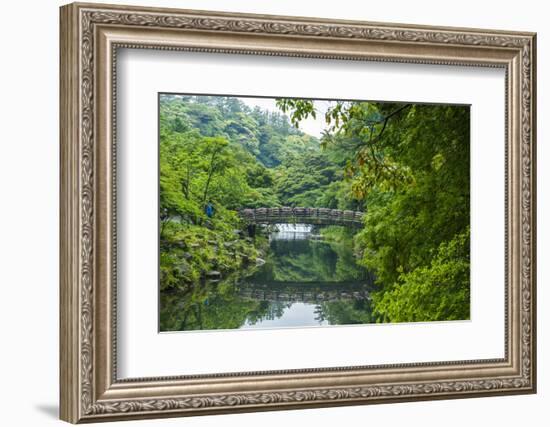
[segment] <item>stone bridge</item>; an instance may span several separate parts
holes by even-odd
[[[324,208],[296,207],[278,207],[274,208],[262,207],[254,209],[243,209],[239,211],[241,217],[246,222],[250,224],[279,224],[283,223],[300,224],[329,225],[337,225],[361,227],[364,213],[359,211],[343,210]]]

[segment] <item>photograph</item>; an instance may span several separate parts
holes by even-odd
[[[159,93],[159,332],[310,327],[386,323],[469,320],[470,316],[470,105],[463,105],[340,99],[318,99],[201,94]]]

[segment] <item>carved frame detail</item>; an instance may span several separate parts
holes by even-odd
[[[93,421],[288,408],[485,395],[499,393],[531,393],[535,391],[535,135],[535,34],[341,21],[331,22],[326,20],[83,4],[71,4],[61,10],[61,177],[61,418],[70,422]],[[518,304],[508,303],[506,356],[504,360],[438,363],[387,367],[353,367],[370,375],[382,369],[388,378],[372,383],[324,386],[309,382],[307,376],[327,371],[333,377],[342,375],[346,368],[277,372],[278,376],[303,378],[303,386],[285,389],[280,385],[260,391],[225,391],[217,388],[216,379],[238,381],[243,375],[224,375],[204,377],[213,387],[211,393],[173,393],[173,387],[185,384],[186,378],[141,379],[143,392],[135,393],[136,382],[116,381],[116,337],[111,336],[116,327],[116,298],[98,297],[103,285],[97,274],[106,255],[101,253],[103,235],[98,236],[98,221],[104,224],[115,220],[115,212],[108,218],[98,208],[103,193],[97,191],[102,169],[98,168],[99,133],[114,132],[116,122],[115,107],[108,108],[99,124],[98,111],[104,99],[98,90],[111,91],[111,103],[115,102],[116,74],[109,68],[112,78],[99,88],[98,42],[103,28],[141,31],[143,35],[161,32],[215,34],[222,38],[265,37],[301,41],[327,40],[327,51],[306,51],[300,48],[268,49],[262,46],[239,48],[237,43],[231,47],[186,47],[171,43],[144,43],[139,40],[111,42],[110,68],[116,63],[116,49],[121,47],[314,57],[481,66],[505,66],[510,86],[507,125],[510,153],[517,151],[517,166],[509,165],[509,183],[518,211],[511,207],[510,227],[516,227],[518,234],[506,238],[512,245],[510,275],[517,275],[519,287],[511,283],[508,291]],[[375,47],[380,43],[400,45],[401,52],[387,54],[355,55],[344,47],[363,42]],[[104,338],[113,348],[106,348],[96,330],[99,321],[108,321]],[[418,381],[407,376],[412,370],[435,375],[432,379]],[[151,392],[154,383],[166,388],[166,393]],[[510,369],[505,375],[488,372],[499,367]],[[248,373],[251,381],[271,373]],[[111,307],[101,307],[98,298],[111,303]],[[113,204],[102,200],[101,205],[111,209]],[[112,128],[98,131],[108,121]],[[116,247],[116,234],[108,244]],[[117,271],[115,259],[109,271]],[[340,43],[344,46],[340,55],[337,51]],[[461,369],[470,373],[454,375]]]

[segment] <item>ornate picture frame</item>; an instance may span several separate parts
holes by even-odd
[[[71,423],[300,408],[528,393],[536,392],[536,194],[535,147],[536,36],[532,33],[433,27],[317,19],[76,3],[61,7],[60,120],[61,153],[60,256],[60,418]],[[117,379],[116,290],[117,245],[116,234],[116,61],[119,48],[165,50],[409,63],[500,67],[505,70],[506,199],[505,226],[506,257],[505,357],[501,359],[304,369],[194,376]]]

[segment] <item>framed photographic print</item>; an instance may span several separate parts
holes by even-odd
[[[535,34],[526,33],[89,4],[73,4],[61,7],[61,418],[72,423],[83,422],[526,393],[536,391],[535,278]]]

